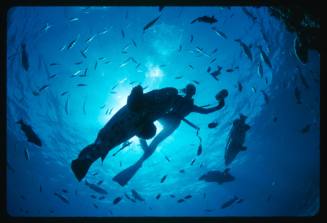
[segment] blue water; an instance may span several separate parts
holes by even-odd
[[[157,7],[15,7],[8,12],[7,49],[7,164],[7,201],[7,213],[12,216],[223,216],[310,216],[316,214],[320,206],[320,55],[315,51],[309,51],[309,63],[303,66],[294,55],[293,41],[295,34],[288,32],[284,24],[270,15],[266,7],[246,8],[258,18],[254,23],[240,7],[165,7],[160,13]],[[197,157],[198,140],[195,130],[184,123],[166,140],[162,143],[126,186],[122,187],[112,180],[115,175],[138,160],[143,152],[136,137],[132,138],[132,144],[113,157],[119,146],[112,150],[104,161],[98,160],[92,166],[86,178],[91,184],[103,180],[101,187],[109,193],[103,200],[99,200],[100,195],[75,178],[70,168],[71,161],[76,158],[82,148],[94,141],[99,130],[125,104],[132,87],[141,82],[146,91],[170,86],[180,89],[194,80],[198,81],[195,105],[217,104],[214,95],[223,88],[229,91],[225,106],[222,110],[206,115],[192,113],[186,118],[201,128],[199,133],[202,138],[203,153]],[[198,181],[199,177],[208,171],[225,169],[224,160],[225,145],[233,122],[241,113],[248,116],[247,122],[251,127],[245,141],[246,151],[239,153],[230,166],[234,181],[221,184]],[[28,142],[17,122],[20,118],[27,122],[42,139],[42,148]],[[193,19],[205,15],[214,15],[218,20],[216,24],[199,23],[189,24]],[[21,42],[26,42],[29,65],[28,71],[24,70],[21,60]],[[217,60],[210,65],[213,72],[218,64],[224,68],[217,82],[206,70],[213,58]],[[130,193],[134,188],[146,201],[134,203],[125,198],[124,193]],[[233,40],[238,38],[252,47],[253,61],[248,58],[238,43]],[[222,210],[221,205],[235,195],[245,200]],[[256,45],[261,45],[271,60],[272,70],[265,64]],[[143,27],[161,13],[160,19],[143,34]],[[294,90],[296,86],[301,92],[303,104],[296,104]],[[257,74],[258,63],[262,63],[264,73],[262,78]],[[65,203],[53,194],[56,192],[65,196],[70,203]],[[227,40],[213,32],[212,27],[224,32]],[[304,86],[299,76],[300,71],[308,82],[309,88]],[[213,121],[218,121],[218,128],[211,129],[206,126]],[[180,204],[177,200],[190,194],[192,198]],[[45,85],[50,85],[36,96],[32,93]],[[303,134],[300,130],[311,123],[310,131]],[[269,96],[269,104],[265,103],[261,89]],[[124,198],[114,206],[113,200],[120,195]],[[237,90],[237,81],[243,83],[243,92]],[[229,73],[224,70],[237,66],[238,70]],[[78,40],[70,50],[66,46],[74,40]],[[203,48],[204,54],[197,52],[196,47]],[[138,62],[129,61],[123,64],[130,56]],[[79,51],[86,49],[87,59]],[[163,184],[159,182],[165,174],[167,178]],[[29,160],[24,156],[26,149],[29,153]],[[86,77],[79,77],[87,69]],[[159,131],[163,127],[155,123]],[[262,32],[269,38],[264,40]],[[67,114],[64,108],[67,100]],[[88,86],[77,87],[82,83]],[[160,193],[160,199],[154,198]],[[182,168],[186,173],[179,173]],[[190,165],[194,158],[196,163]]]

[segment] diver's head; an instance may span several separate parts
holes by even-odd
[[[188,84],[183,90],[182,88],[182,92],[186,94],[186,97],[192,98],[195,94],[196,93],[196,89],[195,85],[191,84]]]

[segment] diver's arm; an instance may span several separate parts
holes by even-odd
[[[214,107],[206,109],[206,108],[199,107],[195,105],[194,104],[193,108],[192,112],[196,112],[202,114],[208,114],[214,112],[223,108],[225,104],[224,100],[222,100],[224,99],[220,100],[218,105]]]

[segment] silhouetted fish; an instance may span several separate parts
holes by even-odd
[[[250,48],[250,47],[243,42],[239,39],[235,39],[235,41],[239,43],[245,53],[250,60],[252,61],[253,58],[252,55]]]
[[[187,195],[183,198],[185,199],[189,199],[192,198],[192,195]]]
[[[69,200],[67,198],[60,194],[56,192],[53,194],[56,196],[62,201],[67,204],[69,204]]]
[[[261,90],[262,95],[263,94],[266,105],[267,104],[269,103],[269,96],[264,92],[266,91]]]
[[[96,70],[98,63],[98,61],[96,61],[94,66],[94,70]]]
[[[81,55],[85,58],[87,58],[87,57],[84,51],[80,50]]]
[[[41,87],[40,87],[38,91],[40,92],[45,89],[49,87],[49,86],[50,85],[46,84],[44,85]]]
[[[184,76],[176,76],[175,79],[180,79]]]
[[[106,192],[103,188],[101,188],[98,186],[94,184],[90,183],[86,180],[85,181],[86,186],[87,186],[94,191],[100,194],[107,194],[107,190]]]
[[[212,24],[217,22],[217,20],[214,16],[208,17],[210,16],[202,16],[200,17],[199,17],[193,20],[191,23],[192,24],[196,22],[200,22]]]
[[[69,96],[68,94],[65,104],[65,112],[68,116],[68,104]]]
[[[298,104],[302,104],[301,95],[301,94],[300,90],[296,87],[295,86],[294,93],[296,99],[296,103]]]
[[[95,199],[98,198],[94,195],[90,195],[91,198]]]
[[[194,37],[191,33],[190,39],[190,43],[192,43],[194,38]]]
[[[232,205],[235,201],[239,199],[237,196],[234,196],[234,197],[228,200],[221,205],[221,209],[227,208],[228,207]]]
[[[27,138],[28,142],[34,143],[36,145],[41,147],[42,145],[42,143],[39,137],[34,131],[31,126],[27,124],[26,124],[22,119],[17,122],[19,125],[20,123],[21,129],[24,133]]]
[[[156,197],[157,200],[160,198],[161,194],[159,193]]]
[[[207,72],[210,73],[211,69],[210,65],[207,69]]]
[[[212,122],[208,124],[208,128],[213,128],[217,127],[218,123],[216,122]]]
[[[176,202],[181,203],[185,201],[186,200],[182,199],[180,199]]]
[[[143,33],[148,29],[155,24],[160,17],[160,14],[159,16],[149,22],[145,25],[143,29]]]
[[[257,17],[255,16],[249,11],[244,7],[241,7],[244,13],[254,22],[256,21]]]
[[[192,160],[190,165],[192,166],[194,164],[195,160],[194,158],[193,160]]]
[[[224,38],[222,39],[227,39],[227,38],[226,34],[221,31],[218,30],[214,28],[211,29],[218,35],[218,36]]]
[[[76,85],[79,87],[88,86],[86,85],[88,84],[86,84],[81,83]]]
[[[27,160],[31,159],[29,157],[29,155],[28,148],[25,148],[24,153],[26,161]]]
[[[181,173],[185,173],[185,171],[186,170],[182,169],[178,171]]]
[[[263,68],[261,62],[258,63],[258,68],[257,72],[260,78],[263,78]]]
[[[201,155],[202,153],[202,145],[200,144],[197,151],[197,156]]]
[[[176,196],[173,194],[170,195],[171,198],[175,198]]]
[[[145,201],[141,196],[136,190],[132,189],[131,192],[132,192],[132,196],[137,200],[141,201]]]
[[[163,176],[160,182],[161,183],[162,183],[166,180],[167,176],[166,174],[165,176]]]
[[[97,185],[101,185],[103,182],[103,180],[100,180],[97,184]]]
[[[304,133],[302,134],[307,133],[310,131],[311,125],[312,124],[308,124],[306,125],[301,129],[301,133]]]
[[[133,39],[132,42],[135,48],[136,46],[137,48],[137,45],[135,41]]]
[[[165,154],[165,158],[169,163],[170,161],[170,160]]]
[[[113,201],[114,206],[115,205],[119,203],[122,199],[122,197],[116,197]]]
[[[198,85],[200,84],[199,81],[193,80],[194,83]]]
[[[67,50],[69,50],[75,46],[78,40],[80,35],[78,35],[76,39],[72,40],[67,46]]]
[[[260,55],[262,60],[272,69],[272,66],[268,56],[267,55],[263,50],[261,46],[258,46],[258,47],[260,51]]]
[[[23,43],[21,45],[21,59],[22,65],[26,72],[27,70],[28,72],[29,67],[29,63],[28,54],[26,49],[26,45],[27,44]]]
[[[209,74],[214,78],[214,79],[218,81],[218,77],[221,73],[222,67],[218,65],[217,66],[217,70],[214,71]]]
[[[241,92],[243,90],[243,86],[241,82],[238,81],[237,84],[238,91]]]
[[[94,207],[98,209],[98,206],[94,203],[93,202]]]
[[[123,28],[121,31],[122,38],[125,38],[125,34]]]

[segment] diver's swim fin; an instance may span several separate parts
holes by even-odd
[[[141,159],[138,161],[133,165],[127,168],[116,175],[113,179],[114,181],[118,182],[121,186],[125,186],[129,181],[135,174],[140,167],[142,166],[143,160]]]
[[[76,178],[80,181],[84,178],[88,171],[88,170],[93,162],[92,160],[87,159],[81,160],[83,159],[74,159],[71,164],[71,168]]]

